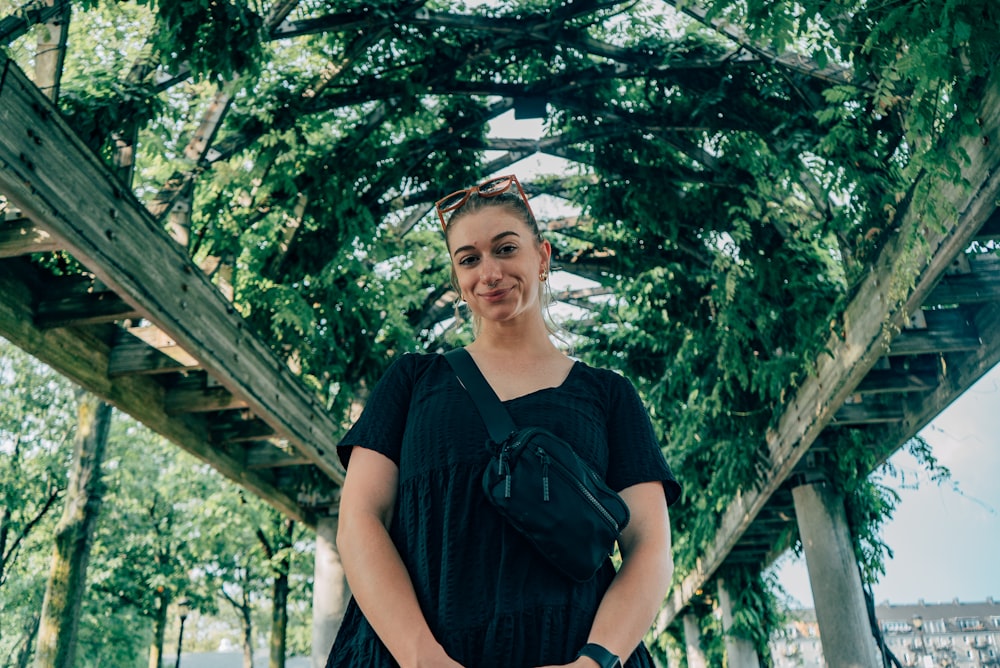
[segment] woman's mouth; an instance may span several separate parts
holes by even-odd
[[[493,302],[502,300],[509,292],[510,288],[504,288],[500,289],[496,289],[486,292],[480,294],[480,296],[484,301]]]

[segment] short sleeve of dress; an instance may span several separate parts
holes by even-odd
[[[412,390],[419,357],[413,354],[404,354],[391,364],[374,388],[360,416],[338,444],[338,454],[344,466],[348,467],[351,450],[355,445],[380,452],[399,466],[402,440],[406,424]]]
[[[607,425],[609,450],[608,483],[613,489],[620,490],[638,483],[658,480],[662,482],[668,506],[674,504],[680,496],[681,488],[671,471],[660,447],[646,409],[631,382],[626,378],[614,372],[609,372],[609,417]]]

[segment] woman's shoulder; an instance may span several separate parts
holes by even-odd
[[[393,355],[394,359],[391,361],[386,370],[385,375],[400,374],[413,378],[420,376],[443,360],[443,356],[438,353],[412,352],[404,352]]]
[[[414,352],[403,352],[397,355],[393,364],[398,364],[406,366],[408,368],[423,368],[433,363],[442,356],[438,353]]]
[[[391,354],[390,360],[379,380],[379,384],[395,385],[401,382],[411,385],[418,379],[428,372],[442,356],[436,353],[403,352]]]
[[[634,390],[634,384],[620,371],[609,368],[596,366],[592,366],[581,360],[577,359],[574,365],[574,373],[585,382],[592,383],[604,389],[612,391]]]

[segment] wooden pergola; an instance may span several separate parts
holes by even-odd
[[[0,55],[0,192],[18,214],[0,223],[0,335],[196,456],[295,519],[314,527],[318,518],[335,511],[343,472],[335,454],[335,435],[342,431],[293,371],[253,333],[229,300],[118,178],[99,161],[61,117],[47,97],[4,54]],[[964,138],[958,148],[969,155],[962,188],[932,174],[922,175],[921,192],[956,213],[942,229],[921,218],[921,201],[905,207],[897,230],[838,320],[809,378],[788,392],[777,427],[768,435],[769,457],[761,486],[745,490],[722,518],[715,539],[697,566],[672,592],[660,621],[668,624],[702,591],[722,565],[735,562],[765,566],[787,548],[788,527],[795,521],[790,487],[818,475],[828,454],[825,437],[838,430],[863,430],[885,460],[1000,360],[1000,262],[995,255],[966,256],[970,244],[1000,238],[1000,135],[1000,77],[992,77],[978,113],[983,132]],[[85,268],[84,278],[60,276],[25,257],[65,253]],[[270,20],[276,33],[331,29],[326,23],[288,24],[279,10]],[[536,142],[513,143],[510,161],[547,148]],[[207,156],[214,132],[207,128],[199,151]],[[159,201],[172,203],[168,187]],[[409,20],[432,20],[419,12]]]

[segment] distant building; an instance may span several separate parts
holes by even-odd
[[[925,603],[922,599],[916,604],[894,605],[887,602],[876,606],[876,615],[886,647],[898,660],[901,665],[925,668],[1000,668],[1000,605],[988,597],[984,603],[962,603],[956,599],[950,603]],[[814,610],[793,611],[794,618],[770,644],[775,668],[789,668],[797,666],[825,666]]]

